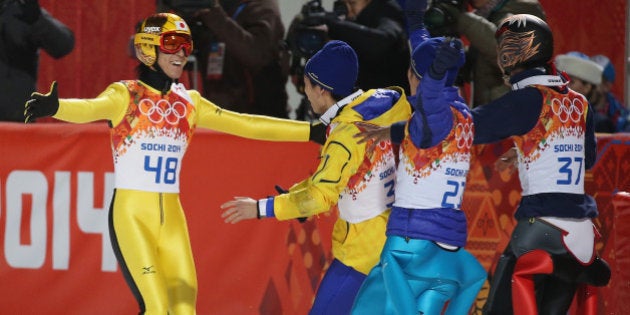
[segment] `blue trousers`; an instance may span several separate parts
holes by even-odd
[[[407,240],[397,236],[389,236],[386,241],[379,264],[372,269],[356,297],[351,314],[393,314],[406,315],[410,314],[437,315],[441,314],[446,302],[450,301],[444,313],[457,315],[467,314],[473,303],[487,276],[485,269],[480,265],[476,258],[464,249],[460,248],[451,251],[443,248],[431,241],[414,239]]]
[[[314,303],[308,315],[345,315],[349,314],[355,297],[361,285],[365,279],[366,275],[357,271],[350,267],[345,265],[338,260],[334,259],[323,278],[317,291]]]

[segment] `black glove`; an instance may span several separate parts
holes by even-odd
[[[462,49],[463,45],[459,39],[453,38],[445,38],[444,42],[437,48],[436,55],[434,60],[429,70],[429,75],[433,78],[437,80],[442,79],[447,71],[448,70],[455,67],[459,64],[461,56],[464,54]]]
[[[32,93],[31,98],[26,102],[24,114],[25,118],[25,123],[33,122],[36,118],[43,117],[53,116],[57,113],[59,106],[59,102],[57,88],[57,82],[54,80],[51,86],[50,92],[46,94],[42,94],[37,92]]]
[[[40,4],[39,6],[38,0],[19,0],[20,5],[22,13],[19,17],[21,20],[28,24],[33,24],[40,17],[41,13]]]
[[[309,140],[319,144],[322,145],[325,143],[326,139],[326,132],[327,126],[322,123],[319,121],[314,121],[316,122],[311,122],[310,127],[310,129]]]
[[[278,193],[283,194],[288,193],[288,190],[286,190],[280,186],[279,185],[275,185],[275,188]],[[301,217],[296,219],[301,223],[305,222],[307,219],[307,217]]]
[[[424,16],[427,9],[427,0],[406,0],[404,4],[404,11],[407,21],[410,32],[424,27]]]

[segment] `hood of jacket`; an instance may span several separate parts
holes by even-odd
[[[398,121],[407,120],[411,114],[411,106],[408,101],[404,91],[401,87],[393,87],[372,89],[363,93],[340,110],[337,116],[333,119],[333,123],[337,122],[346,122],[350,123],[360,121],[366,122],[381,126],[388,125]]]

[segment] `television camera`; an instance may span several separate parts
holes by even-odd
[[[291,55],[289,72],[297,92],[303,96],[296,110],[296,115],[298,119],[305,120],[311,120],[316,118],[316,114],[312,112],[309,102],[304,95],[304,83],[303,78],[305,65],[309,58],[322,48],[329,39],[326,31],[319,26],[326,24],[327,21],[339,19],[345,19],[347,12],[346,4],[341,0],[335,1],[333,5],[333,11],[329,12],[324,9],[320,0],[310,0],[303,5],[300,11],[291,22],[287,32],[285,41]]]
[[[444,36],[449,37],[460,37],[456,29],[456,21],[454,16],[452,16],[447,7],[453,7],[460,11],[460,12],[465,10],[467,6],[467,0],[432,0],[429,4],[424,16],[425,25],[431,36],[436,37]]]

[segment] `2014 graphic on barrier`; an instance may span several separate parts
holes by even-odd
[[[100,270],[108,272],[116,272],[117,265],[110,241],[107,222],[109,205],[113,194],[114,174],[109,172],[102,174],[104,179],[104,190],[96,192],[93,172],[81,172],[55,171],[49,184],[49,179],[44,172],[33,170],[14,170],[9,173],[5,182],[5,187],[0,187],[4,192],[5,200],[0,200],[0,216],[4,216],[5,227],[2,236],[4,259],[10,268],[43,269],[47,259],[51,259],[52,270],[68,270],[71,254],[71,234],[77,231],[88,234],[101,234],[101,247],[102,256]],[[103,207],[95,207],[94,203],[96,193],[102,193]],[[72,222],[71,215],[73,200],[76,205],[76,222]],[[31,198],[31,209],[24,209],[23,198]],[[28,240],[23,240],[24,227],[28,227]],[[27,225],[21,223],[31,217]],[[48,233],[48,226],[52,227],[52,232]],[[77,183],[71,183],[74,178]],[[49,205],[52,211],[48,211]],[[47,252],[50,247],[51,253]]]

